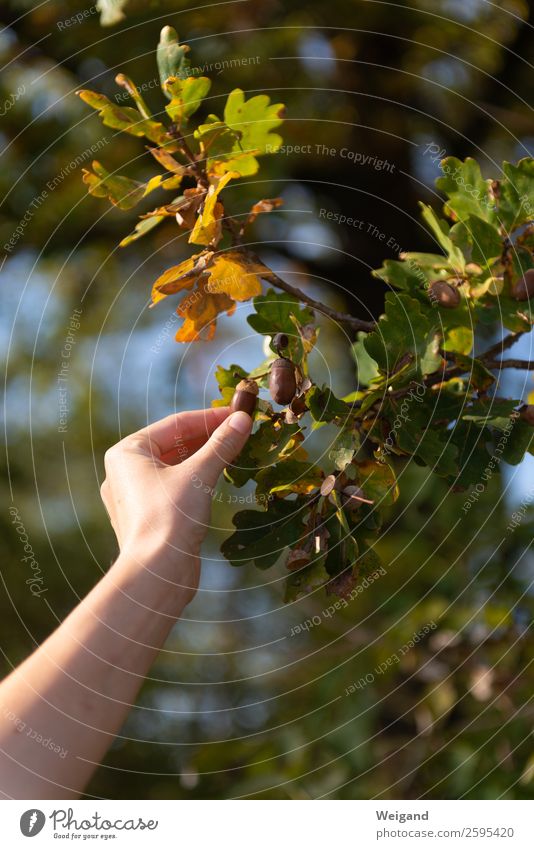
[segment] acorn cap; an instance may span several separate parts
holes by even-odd
[[[429,287],[429,296],[431,300],[438,302],[440,306],[448,308],[454,308],[458,306],[461,299],[459,291],[451,283],[444,280],[437,279],[432,282]]]
[[[271,369],[288,368],[294,370],[294,364],[288,359],[283,357],[279,357],[273,361],[271,365]]]
[[[258,384],[253,379],[245,378],[240,381],[237,385],[235,391],[247,392],[256,396],[258,395],[259,391]]]

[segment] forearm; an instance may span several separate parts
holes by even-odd
[[[5,796],[17,798],[70,798],[80,795],[98,762],[102,759],[133,703],[146,674],[172,626],[190,598],[190,591],[176,585],[177,575],[189,574],[188,565],[154,553],[144,557],[142,563],[135,562],[140,558],[122,554],[106,575],[47,641],[0,685],[0,790]]]

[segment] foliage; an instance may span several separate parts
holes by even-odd
[[[388,260],[375,274],[389,286],[384,313],[369,334],[361,333],[353,349],[362,383],[348,400],[337,398],[330,386],[315,386],[307,364],[319,331],[306,293],[296,294],[242,243],[246,232],[258,215],[275,211],[281,200],[259,200],[241,222],[228,212],[229,183],[258,172],[258,157],[278,151],[283,139],[272,131],[281,125],[285,108],[261,94],[247,100],[239,88],[229,93],[221,119],[210,113],[185,140],[184,130],[210,89],[210,79],[190,76],[186,50],[171,27],[163,28],[157,54],[162,89],[169,101],[166,110],[172,122],[168,127],[153,119],[133,82],[121,74],[116,79],[130,94],[136,107],[117,107],[109,99],[89,91],[78,92],[108,126],[147,140],[155,160],[174,176],[158,174],[142,185],[108,172],[98,163],[83,175],[91,193],[127,210],[155,188],[173,190],[184,181],[189,183],[181,195],[143,215],[134,235],[122,244],[145,234],[139,227],[171,216],[201,251],[163,272],[153,284],[152,303],[188,290],[176,310],[184,322],[175,336],[179,343],[213,338],[220,313],[233,313],[236,302],[254,299],[249,324],[270,340],[279,332],[291,340],[286,353],[296,370],[296,399],[281,411],[262,401],[258,407],[256,428],[241,456],[225,473],[237,488],[253,480],[256,485],[255,499],[264,511],[243,511],[234,516],[235,531],[221,549],[233,566],[251,563],[264,570],[283,560],[290,573],[285,599],[292,600],[320,585],[343,597],[351,592],[364,572],[374,541],[399,493],[391,454],[398,462],[409,458],[430,469],[456,491],[467,489],[491,461],[491,448],[503,430],[508,435],[505,459],[515,464],[532,448],[531,427],[518,419],[521,399],[499,399],[487,352],[473,354],[480,326],[503,327],[520,334],[532,327],[531,303],[514,298],[514,285],[533,265],[531,211],[534,205],[534,160],[524,159],[514,166],[504,162],[501,180],[484,179],[475,160],[443,159],[437,186],[446,195],[442,219],[429,205],[421,204],[422,217],[436,244],[437,254],[403,252],[399,260]],[[303,445],[310,422],[314,428],[329,423],[340,431],[320,468],[312,461]],[[248,374],[240,367],[231,379],[223,369],[217,373],[224,402],[230,403],[238,376]],[[444,302],[434,294],[445,284],[456,300]],[[247,372],[261,381],[271,358],[258,369]],[[262,290],[262,278],[287,291]]]
[[[284,194],[287,211],[257,217],[253,235],[280,267],[302,269],[301,241],[323,206],[379,224],[387,239],[329,222],[321,253],[305,259],[314,295],[341,308],[340,284],[350,312],[365,318],[381,313],[385,285],[367,272],[396,254],[386,243],[390,233],[402,248],[440,253],[416,219],[417,198],[439,209],[431,184],[445,150],[461,159],[486,154],[484,169],[530,151],[530,75],[522,57],[531,37],[526,0],[470,6],[466,27],[466,5],[436,0],[429,15],[410,7],[366,4],[364,37],[359,2],[294,0],[290,4],[240,3],[209,6],[166,0],[99,3],[123,8],[126,20],[103,32],[94,10],[79,25],[63,26],[64,17],[80,13],[80,3],[51,0],[44,6],[13,0],[4,10],[3,58],[2,103],[23,84],[27,91],[3,117],[2,243],[9,241],[31,199],[49,180],[55,186],[4,264],[0,319],[6,341],[14,330],[5,374],[10,483],[50,590],[41,601],[28,594],[19,541],[4,508],[1,539],[4,615],[0,626],[5,674],[47,636],[96,582],[114,557],[114,537],[98,496],[104,450],[124,435],[170,412],[204,404],[204,375],[210,375],[217,345],[226,350],[244,334],[238,316],[224,321],[211,345],[179,346],[166,334],[159,354],[150,354],[145,341],[179,327],[170,299],[146,312],[146,283],[183,259],[187,230],[176,230],[172,216],[140,220],[143,231],[152,224],[150,251],[141,237],[121,253],[115,250],[136,209],[123,213],[87,194],[79,172],[94,159],[144,185],[154,170],[153,156],[136,136],[106,128],[71,92],[92,86],[126,106],[127,94],[113,85],[116,62],[125,62],[161,122],[154,77],[152,46],[167,18],[195,40],[195,65],[212,64],[213,87],[208,111],[223,114],[224,93],[236,87],[288,102],[287,142],[312,149],[260,159],[266,194]],[[88,790],[89,798],[385,798],[532,798],[532,593],[532,506],[519,505],[529,486],[529,460],[507,469],[508,455],[487,472],[487,451],[477,450],[480,461],[463,495],[447,491],[446,479],[389,451],[402,492],[373,547],[385,566],[374,581],[361,580],[348,604],[310,588],[296,602],[281,606],[283,567],[224,569],[217,546],[231,531],[231,513],[256,506],[250,483],[238,489],[224,482],[213,501],[215,530],[205,546],[201,591],[161,653],[127,722]],[[332,391],[352,401],[353,366],[346,336],[322,319],[317,351],[309,363],[319,387],[329,380],[319,361],[326,354],[334,379]],[[53,393],[65,326],[74,306],[84,308],[70,371],[68,433],[57,435]],[[338,427],[327,424],[307,433],[315,464],[322,465]],[[239,214],[254,204],[256,185],[249,179],[229,183]],[[248,369],[263,356],[253,335],[248,342],[258,355],[226,355],[228,404],[236,357]],[[520,398],[528,376],[508,369],[499,394]],[[378,374],[370,358],[365,380],[362,331],[356,333],[359,390]],[[323,145],[370,155],[367,166],[323,153]],[[466,422],[458,463],[478,443],[479,426]],[[399,649],[432,618],[439,626],[401,657]],[[479,328],[476,352],[490,346],[498,318]],[[310,33],[335,59],[310,58]],[[485,366],[477,368],[479,385],[500,376]],[[293,204],[293,187],[305,192],[309,202]],[[469,353],[461,360],[474,382]],[[229,16],[237,14],[241,27],[228,27]],[[525,335],[518,345],[526,357],[529,341]],[[155,193],[139,203],[151,210]]]

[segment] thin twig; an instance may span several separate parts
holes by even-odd
[[[278,288],[295,297],[300,301],[306,304],[318,312],[331,318],[336,322],[349,325],[354,329],[369,332],[373,331],[376,326],[376,322],[370,322],[359,319],[351,315],[334,310],[321,302],[314,299],[296,287],[293,286],[282,279],[272,270],[266,268],[259,275],[269,281]],[[247,252],[259,265],[263,265],[260,258],[254,253],[247,250]]]
[[[478,356],[477,359],[484,361],[488,359],[492,360],[495,356],[500,355],[503,351],[508,349],[513,346],[526,331],[517,331],[510,334],[492,346],[486,351]]]

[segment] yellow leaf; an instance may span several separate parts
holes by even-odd
[[[185,166],[181,164],[167,151],[161,148],[157,148],[149,147],[148,149],[157,162],[167,170],[179,176],[183,176],[185,170]]]
[[[450,328],[445,331],[445,340],[442,347],[446,351],[453,351],[467,356],[472,350],[474,342],[474,337],[473,330],[468,327],[459,326],[459,327]]]
[[[165,107],[172,121],[179,126],[187,122],[188,118],[199,108],[203,99],[208,93],[211,86],[211,80],[206,77],[202,76],[200,77],[190,77],[183,79],[176,77],[171,77],[167,79],[165,84],[166,92],[172,96],[171,102]]]
[[[147,183],[144,192],[144,196],[145,196],[154,190],[160,187],[168,189],[178,188],[181,183],[182,177],[178,175],[174,176],[169,176],[165,174],[153,176]]]
[[[218,256],[209,269],[209,281],[206,288],[213,293],[224,293],[236,301],[244,301],[261,294],[262,290],[260,275],[267,270],[261,263],[256,263],[249,259],[245,254],[238,251],[229,251]]]
[[[189,238],[190,243],[205,245],[216,244],[220,239],[222,235],[222,225],[221,221],[224,213],[224,207],[218,200],[218,195],[231,179],[239,175],[235,172],[230,171],[209,187],[204,203],[202,211],[197,218],[192,232]]]
[[[204,272],[206,261],[210,259],[212,255],[210,251],[209,257],[205,254],[194,255],[181,263],[168,269],[161,275],[157,279],[153,285],[152,292],[152,301],[154,304],[171,294],[174,294],[183,290],[192,288],[200,275]],[[197,260],[202,259],[200,263]]]
[[[364,492],[365,496],[380,506],[392,505],[398,498],[399,494],[399,489],[393,469],[386,463],[382,463],[369,459],[357,462],[358,474],[359,483]]]

